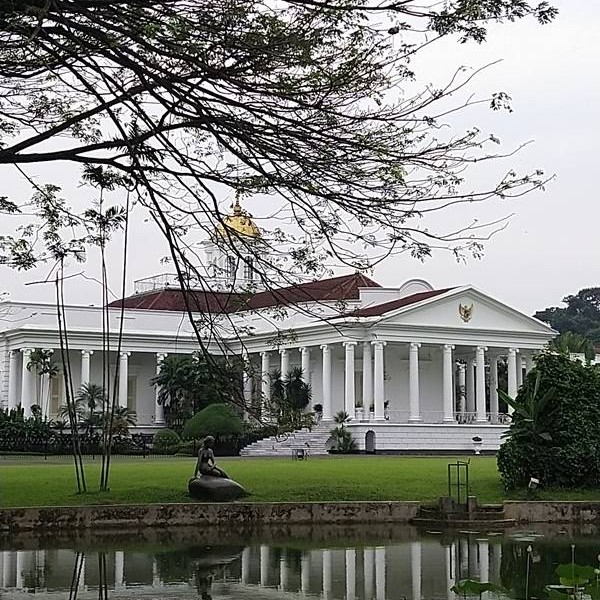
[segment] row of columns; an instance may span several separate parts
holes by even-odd
[[[24,349],[11,351],[9,355],[8,394],[8,409],[16,408],[20,404],[24,411],[25,416],[31,416],[31,406],[35,403],[36,381],[36,373],[35,368],[29,369],[28,368],[34,348],[22,348]],[[121,351],[118,356],[119,368],[117,395],[119,406],[126,407],[128,394],[129,360],[131,351]],[[80,375],[80,386],[91,383],[91,360],[94,350],[81,350]],[[154,423],[159,424],[165,424],[164,408],[158,401],[159,391],[157,388],[155,397],[154,416]],[[160,373],[162,363],[166,357],[167,353],[156,353],[156,374]],[[42,379],[42,390],[47,390],[49,396],[51,383],[48,375],[44,375]],[[18,358],[19,352],[22,356],[20,377],[21,381],[21,392],[19,398],[18,389]],[[49,398],[43,408],[45,416],[49,416]]]
[[[303,552],[300,563],[300,591],[305,595],[316,592],[311,582],[311,572],[321,570],[321,590],[324,600],[332,597],[333,581],[345,581],[345,600],[353,600],[358,596],[357,567],[362,561],[363,595],[367,600],[386,600],[387,551],[385,546],[359,548],[348,548],[344,550],[344,576],[334,572],[333,550],[329,549]],[[463,579],[477,579],[482,582],[500,582],[500,570],[502,554],[500,544],[490,544],[488,538],[474,539],[463,538],[444,547],[444,568],[446,579],[445,586],[448,591],[448,600],[453,598],[449,591],[456,581]],[[0,589],[23,589],[26,576],[35,570],[43,575],[46,563],[45,551],[10,551],[0,551]],[[291,584],[293,567],[285,553],[280,556],[276,581],[271,578],[271,547],[261,544],[258,553],[259,586],[266,587],[277,585],[281,591],[295,591]],[[411,600],[422,600],[423,594],[422,553],[422,542],[417,540],[409,543]],[[125,575],[125,552],[118,550],[114,552],[114,589],[122,589],[126,586]],[[251,584],[252,558],[252,548],[246,547],[241,554],[241,584]],[[79,588],[86,589],[86,557],[78,555]],[[155,560],[152,566],[152,584],[157,587],[162,585]]]
[[[363,342],[363,387],[362,394],[364,407],[368,411],[372,405],[375,420],[385,420],[385,383],[384,356],[385,340]],[[487,422],[486,395],[486,346],[478,346],[475,350],[475,359],[467,362],[470,376],[465,374],[466,364],[458,363],[458,384],[460,389],[466,389],[466,412],[476,413],[476,422]],[[444,423],[455,422],[455,377],[454,344],[445,344],[442,348],[443,388],[442,395]],[[420,343],[413,342],[409,344],[409,422],[421,422],[419,375],[419,355]],[[343,342],[345,353],[344,400],[344,411],[353,417],[356,408],[355,369],[355,357],[356,341]],[[322,385],[321,396],[324,420],[332,420],[332,371],[331,344],[320,345],[322,356]],[[516,348],[509,348],[507,352],[508,360],[508,396],[515,397],[522,382],[522,370],[517,367],[521,361]],[[490,356],[490,413],[498,415],[498,354]],[[261,353],[262,388],[262,396],[268,401],[270,397],[271,352],[265,351]],[[300,347],[303,375],[308,382],[310,375],[310,347]],[[289,349],[280,349],[281,374],[286,374],[289,369]],[[532,369],[532,357],[527,355],[527,370]]]

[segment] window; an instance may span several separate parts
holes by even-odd
[[[237,263],[236,258],[232,256],[228,256],[227,259],[227,276],[232,279],[235,278],[237,269]]]
[[[252,258],[248,258],[245,263],[244,266],[244,279],[249,282],[253,281],[255,272]]]
[[[50,403],[49,410],[49,414],[52,418],[58,414],[60,407],[62,403],[63,376],[61,372],[58,372],[55,376],[51,378]]]
[[[130,411],[137,412],[137,377],[133,376],[129,376],[127,383],[127,407]]]

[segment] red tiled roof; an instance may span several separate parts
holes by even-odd
[[[445,289],[426,291],[413,294],[402,298],[377,305],[355,310],[348,316],[362,317],[380,316],[395,310],[445,293],[455,288],[445,288]]]
[[[257,293],[251,295],[236,293],[201,291],[190,291],[186,293],[192,312],[226,313],[284,305],[298,304],[304,302],[350,300],[359,300],[359,287],[382,287],[374,281],[359,273],[351,274]],[[109,307],[120,307],[123,303],[125,308],[151,310],[186,311],[184,291],[169,288],[138,294],[110,303]]]

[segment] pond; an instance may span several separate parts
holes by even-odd
[[[483,593],[483,598],[499,595],[517,599],[547,597],[543,587],[557,582],[556,565],[574,560],[581,565],[599,566],[600,536],[596,529],[577,530],[555,527],[490,532],[485,530],[452,532],[420,531],[408,526],[369,526],[297,526],[247,530],[212,528],[151,529],[100,534],[82,533],[71,536],[36,536],[32,534],[0,539],[0,598],[13,600],[26,599],[86,600],[197,599],[209,600],[321,598],[325,600],[452,600],[458,598],[449,589],[460,580],[471,579],[497,584],[502,590]]]

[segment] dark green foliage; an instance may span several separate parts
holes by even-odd
[[[224,404],[212,404],[199,412],[186,422],[183,429],[182,437],[185,439],[199,439],[208,435],[218,438],[237,437],[241,435],[243,431],[243,424],[241,419],[231,406]]]
[[[177,433],[170,429],[164,429],[159,431],[154,435],[153,442],[153,448],[156,453],[175,453],[178,449],[181,442],[181,439]]]
[[[333,439],[333,443],[332,450],[344,454],[355,452],[357,448],[356,442],[351,433],[345,426],[349,422],[350,418],[348,414],[344,411],[338,411],[334,417],[334,422],[339,425],[330,431]]]
[[[498,592],[502,589],[493,583],[487,582],[482,582],[470,579],[463,579],[449,589],[456,594],[464,597],[471,596],[480,596],[484,593],[489,591]]]
[[[591,339],[583,335],[571,331],[567,331],[554,338],[550,343],[550,348],[555,351],[568,355],[575,354],[583,354],[587,360],[592,360],[595,355],[594,345]]]
[[[527,377],[514,402],[515,410],[509,438],[502,446],[498,454],[498,467],[504,484],[507,490],[525,487],[531,477],[539,478],[543,487],[596,487],[600,485],[600,455],[597,450],[600,446],[600,372],[592,366],[586,366],[563,355],[543,354],[536,360],[536,368]]]
[[[173,355],[167,357],[163,360],[159,374],[151,380],[151,384],[159,388],[158,401],[164,405],[165,419],[170,428],[181,431],[185,421],[204,408],[212,404],[234,401],[242,397],[241,388],[241,368],[230,364],[217,357],[213,359],[215,364],[208,364],[207,360],[200,355],[186,356]]]
[[[550,307],[544,310],[536,312],[534,316],[539,319],[550,324],[555,329],[562,333],[572,332],[588,338],[593,342],[600,342],[600,287],[582,289],[575,295],[566,296],[563,300],[567,307]]]
[[[279,432],[289,432],[314,425],[314,416],[304,411],[311,401],[311,390],[309,385],[304,381],[301,367],[293,367],[283,378],[281,373],[277,371],[271,377],[271,393],[270,416],[277,424]]]

